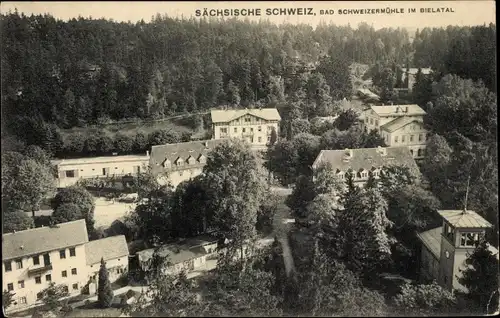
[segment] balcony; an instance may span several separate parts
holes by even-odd
[[[31,269],[28,270],[28,276],[36,276],[40,274],[53,269],[52,264],[49,264],[42,267],[39,267]]]

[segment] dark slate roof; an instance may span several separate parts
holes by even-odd
[[[475,212],[471,210],[467,210],[465,214],[463,210],[439,210],[438,213],[450,224],[455,227],[460,228],[489,228],[494,226],[482,217]]]
[[[393,120],[381,126],[380,128],[391,133],[413,122],[416,122],[423,125],[422,121],[415,118],[409,117],[400,117],[398,118]]]
[[[167,170],[187,169],[204,166],[204,164],[199,162],[199,157],[203,154],[206,158],[208,153],[218,145],[224,142],[226,139],[218,139],[214,140],[210,140],[198,141],[152,146],[150,158],[150,166],[154,175]],[[174,164],[179,157],[184,161],[184,165],[178,168]],[[166,159],[170,160],[172,168],[167,169],[162,166]],[[187,159],[192,156],[195,160],[192,164],[188,164]]]
[[[441,236],[442,231],[442,227],[438,227],[438,228],[433,229],[417,234],[418,238],[422,241],[425,246],[434,256],[438,261],[440,258]]]
[[[4,234],[2,237],[2,247],[3,251],[2,259],[5,260],[23,257],[80,245],[87,243],[88,239],[86,224],[84,219],[63,223],[50,227],[41,227],[13,233]]]
[[[85,244],[86,256],[86,265],[93,265],[99,263],[103,257],[105,261],[121,257],[128,257],[129,253],[128,246],[124,235],[117,236],[113,236],[97,240],[91,241]]]
[[[333,169],[337,169],[344,172],[351,168],[355,172],[361,171],[362,169],[369,170],[373,168],[380,168],[384,166],[407,166],[412,170],[417,172],[419,170],[412,155],[408,147],[403,146],[401,147],[384,147],[338,150],[322,150],[313,164],[313,168],[317,168],[321,163],[329,163]],[[353,156],[347,157],[346,155],[349,151]],[[385,149],[386,154],[382,155]]]

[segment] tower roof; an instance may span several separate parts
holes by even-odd
[[[453,226],[459,228],[489,228],[494,226],[487,221],[481,216],[474,211],[470,210],[439,210],[438,213],[449,223]]]

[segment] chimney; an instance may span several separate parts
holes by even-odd
[[[147,149],[146,154],[146,156],[149,157],[149,151]]]
[[[24,247],[22,244],[20,247],[21,250],[25,248]]]
[[[405,108],[405,112],[408,113],[409,109],[409,108],[407,105]]]
[[[208,148],[208,141],[204,141],[203,143],[205,148]]]
[[[390,103],[391,107],[393,104],[392,100]]]
[[[353,157],[353,153],[352,149],[350,149],[346,148],[344,151],[343,161],[346,162]]]

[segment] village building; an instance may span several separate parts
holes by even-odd
[[[139,155],[109,156],[87,158],[65,159],[51,161],[57,170],[57,187],[60,188],[68,187],[76,184],[79,180],[95,178],[104,178],[113,176],[118,177],[138,175],[141,171],[145,171],[149,162],[149,151],[145,156]]]
[[[187,273],[204,268],[208,259],[212,258],[217,255],[217,250],[218,242],[217,238],[207,235],[202,235],[197,237],[183,240],[176,243],[164,245],[159,247],[143,250],[136,253],[137,261],[139,269],[142,273],[141,278],[147,278],[146,274],[150,269],[155,252],[160,257],[165,258],[166,264],[164,270],[166,274],[177,274],[184,270]]]
[[[9,308],[9,312],[23,310],[41,304],[43,296],[41,292],[48,287],[51,282],[64,286],[70,295],[80,294],[82,289],[88,282],[92,269],[88,264],[101,257],[110,260],[105,254],[110,248],[108,239],[91,241],[92,255],[87,254],[89,242],[85,220],[81,219],[48,227],[41,227],[2,235],[3,252],[2,256],[3,266],[3,290],[9,291],[15,294],[13,303]],[[127,247],[126,242],[112,247],[123,252]],[[128,263],[128,248],[122,265],[126,268]]]
[[[96,282],[97,281],[101,264],[101,258],[105,261],[109,279],[111,283],[128,274],[128,260],[129,252],[125,236],[123,235],[118,235],[92,241],[85,244],[86,258],[86,263],[88,267],[88,277]]]
[[[427,131],[424,127],[423,118],[426,113],[422,108],[415,104],[410,105],[399,105],[371,106],[363,112],[361,117],[363,124],[368,132],[374,129],[378,131],[388,147],[403,146],[407,146],[410,152],[415,159],[420,159],[424,157],[427,137]]]
[[[152,146],[149,164],[151,168],[151,172],[156,176],[161,184],[165,184],[169,181],[175,187],[182,182],[192,179],[201,174],[206,163],[208,153],[225,140],[216,140],[196,141],[180,143]]]
[[[212,139],[217,139],[236,138],[246,141],[255,147],[265,148],[271,140],[271,136],[273,129],[279,136],[279,125],[281,118],[276,108],[259,108],[255,109],[225,110],[211,110],[212,129],[213,133]]]
[[[357,90],[356,93],[359,97],[363,99],[367,102],[376,102],[380,101],[380,97],[367,88],[361,88]]]
[[[459,283],[458,278],[461,275],[460,270],[465,269],[466,264],[464,263],[467,258],[474,250],[477,242],[482,238],[484,238],[486,229],[494,226],[472,210],[443,210],[437,211],[443,219],[442,226],[417,234],[422,244],[420,258],[420,279],[424,282],[435,280],[445,289],[452,292],[456,289],[466,291],[466,288]],[[490,251],[498,257],[498,250],[489,244]]]
[[[345,176],[348,171],[353,173],[355,185],[362,186],[368,181],[370,171],[376,180],[379,178],[383,167],[394,166],[404,166],[409,168],[413,173],[420,174],[419,169],[413,157],[407,147],[378,147],[376,148],[347,149],[343,150],[321,150],[313,164],[311,169],[316,170],[324,165],[328,165],[333,169],[335,176],[341,180],[345,180]]]

